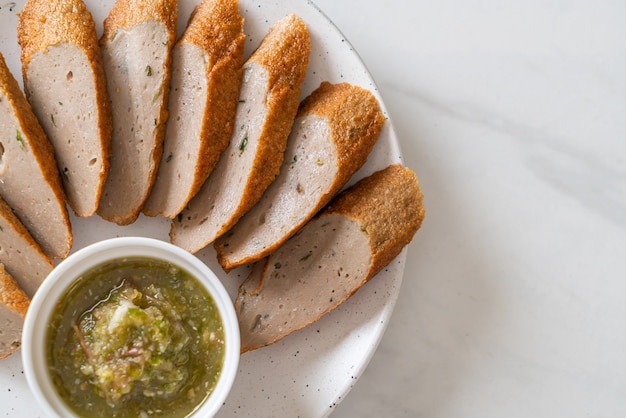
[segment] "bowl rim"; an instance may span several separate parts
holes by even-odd
[[[24,372],[28,385],[37,401],[49,416],[76,416],[57,392],[46,369],[45,341],[47,330],[47,321],[58,299],[62,296],[81,274],[96,266],[113,259],[128,257],[142,256],[162,259],[178,266],[197,278],[213,298],[221,314],[224,327],[226,346],[223,367],[217,383],[211,395],[197,406],[188,416],[212,416],[220,409],[227,397],[234,382],[238,369],[240,354],[240,336],[238,323],[232,299],[215,273],[203,262],[193,254],[168,242],[153,238],[139,237],[116,237],[97,242],[80,249],[59,263],[45,279],[33,297],[24,322],[22,340],[22,356]]]

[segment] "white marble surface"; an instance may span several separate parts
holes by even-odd
[[[427,216],[423,227],[410,246],[402,290],[389,327],[368,368],[332,416],[341,417],[626,417],[626,150],[626,3],[622,1],[542,0],[441,0],[436,2],[421,0],[314,0],[340,28],[364,60],[379,86],[400,139],[406,164],[418,172],[426,198]]]

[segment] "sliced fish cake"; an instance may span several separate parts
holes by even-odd
[[[219,262],[226,271],[247,263],[254,262],[272,253],[310,219],[338,193],[356,171],[362,167],[378,138],[385,120],[375,97],[369,91],[347,83],[335,84],[324,82],[301,105],[288,141],[285,157],[278,177],[269,187],[259,202],[239,220],[235,226],[214,243]]]
[[[249,276],[241,285],[235,304],[241,332],[241,351],[245,352],[269,345],[316,321],[339,306],[394,259],[413,238],[422,223],[425,212],[422,202],[422,195],[416,175],[410,169],[397,165],[393,165],[364,179],[334,199],[322,213],[314,218],[273,254],[256,264]]]
[[[0,261],[5,267],[8,272],[29,297],[33,297],[38,288],[54,267],[53,261],[47,257],[5,201],[0,198]]]
[[[109,95],[112,103],[113,128],[111,146],[110,172],[103,190],[98,213],[104,219],[123,225],[133,223],[137,218],[153,186],[162,154],[163,140],[168,113],[167,109],[170,75],[170,57],[176,34],[177,4],[176,0],[149,0],[145,1],[117,0],[104,23],[104,33],[100,40]]]
[[[21,222],[49,258],[64,258],[70,251],[73,241],[73,235],[66,203],[66,199],[57,166],[53,147],[46,136],[16,80],[8,68],[2,55],[0,53],[0,195],[14,211]]]
[[[234,124],[234,131],[229,144],[214,170],[198,193],[172,223],[170,238],[173,243],[194,253],[209,244],[228,230],[260,199],[263,193],[278,174],[284,155],[287,139],[297,111],[310,53],[310,41],[308,29],[301,19],[292,14],[282,19],[273,25],[259,47],[245,63],[239,101]]]
[[[19,350],[21,347],[21,339],[24,322],[27,311],[30,305],[30,299],[19,287],[13,278],[5,271],[4,266],[0,263],[0,359],[5,358]]]
[[[183,35],[173,48],[171,86],[169,98],[169,115],[163,147],[163,152],[156,180],[150,195],[143,208],[143,213],[150,216],[162,215],[171,219],[182,211],[189,201],[198,191],[215,166],[230,140],[241,84],[245,37],[243,30],[243,19],[240,14],[237,0],[203,0],[194,11]]]
[[[91,14],[81,0],[50,1],[46,0],[28,0],[19,16],[18,39],[22,49],[21,57],[26,96],[55,150],[55,157],[69,204],[77,216],[87,217],[96,212],[104,182],[108,172],[111,131],[111,114],[101,56],[95,25]]]

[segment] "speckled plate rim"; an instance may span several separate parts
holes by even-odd
[[[406,255],[405,249],[395,260],[339,308],[304,330],[300,331],[269,347],[244,354],[240,359],[239,370],[230,394],[218,416],[295,416],[320,417],[329,415],[352,388],[367,366],[383,335],[394,308],[403,278]],[[311,32],[312,50],[310,63],[302,94],[304,98],[323,81],[352,83],[371,90],[378,98],[385,115],[389,117],[380,93],[366,67],[347,39],[313,2],[302,0],[283,1],[279,0],[254,1],[240,0],[240,10],[246,19],[246,56],[254,50],[272,23],[290,13],[295,13],[307,23]],[[122,228],[95,217],[84,219],[72,217],[75,251],[97,241],[120,236],[143,236],[168,241],[166,220],[142,217],[134,224]],[[14,355],[0,363],[0,385],[10,391],[0,391],[0,414],[7,416],[33,415],[39,413],[26,386],[19,357]],[[21,69],[15,31],[17,16],[26,0],[0,3],[0,49],[13,73],[21,84]],[[350,183],[394,163],[402,163],[402,155],[392,124],[388,119],[366,165],[356,173]],[[234,299],[239,283],[247,276],[248,268],[243,267],[226,274],[218,267],[213,250],[210,246],[196,255],[216,272]],[[114,0],[86,0],[86,4],[94,16],[98,33],[102,32],[102,22]],[[179,5],[179,33],[182,31],[197,0],[180,0]]]

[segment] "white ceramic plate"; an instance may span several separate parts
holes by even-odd
[[[402,279],[406,252],[404,251],[392,263],[341,307],[307,328],[291,335],[272,346],[244,354],[241,359],[239,372],[230,395],[219,416],[282,416],[319,417],[328,415],[346,395],[364,370],[381,338],[394,307]],[[347,40],[313,3],[304,0],[270,1],[240,0],[240,10],[246,19],[245,30],[248,37],[246,56],[259,44],[271,24],[290,13],[296,13],[309,25],[312,43],[311,59],[303,89],[303,97],[309,94],[323,81],[352,83],[370,89],[377,95],[386,115],[386,109],[367,70]],[[162,219],[141,217],[134,225],[122,227],[106,222],[96,216],[88,219],[72,218],[74,234],[74,251],[99,240],[119,236],[144,236],[167,240],[168,223]],[[0,362],[0,416],[37,416],[42,415],[26,385],[22,370],[21,358],[18,353]],[[26,1],[8,2],[0,0],[0,49],[13,73],[21,84],[21,71],[16,33],[17,15]],[[351,182],[393,163],[401,162],[401,155],[391,123],[387,121],[380,138],[367,163],[354,177]],[[210,247],[196,254],[216,272],[234,298],[238,286],[249,272],[244,266],[226,275],[216,262],[214,250]],[[100,36],[103,22],[114,0],[90,0],[85,2],[93,15]],[[179,34],[183,29],[197,0],[181,0],[179,4]]]

